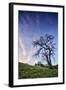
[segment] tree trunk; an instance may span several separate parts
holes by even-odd
[[[49,54],[48,58],[49,62],[49,65],[52,66],[51,59],[51,51],[49,47]]]
[[[50,68],[52,68],[51,59],[50,61],[47,55],[46,54],[46,59],[48,64]]]
[[[51,55],[49,55],[49,60],[50,66],[52,66],[51,59]]]

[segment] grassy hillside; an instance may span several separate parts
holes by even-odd
[[[19,79],[33,78],[40,78],[53,77],[57,77],[58,75],[58,68],[54,66],[52,67],[54,68],[50,68],[47,66],[42,67],[40,66],[31,66],[27,64],[21,63],[17,64],[19,65],[19,71],[18,69],[19,73]]]

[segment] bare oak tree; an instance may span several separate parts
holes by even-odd
[[[33,41],[33,46],[37,48],[38,48],[38,49],[34,55],[37,56],[39,56],[41,53],[42,58],[45,60],[44,58],[46,58],[47,64],[50,66],[52,66],[51,57],[53,58],[55,54],[55,49],[54,36],[52,35],[47,34],[43,37],[42,35],[39,40]]]

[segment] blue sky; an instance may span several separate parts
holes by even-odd
[[[18,25],[19,39],[19,61],[30,64],[33,64],[31,65],[35,64],[35,62],[39,61],[39,60],[43,62],[44,63],[41,59],[42,58],[33,58],[32,56],[36,51],[35,47],[34,49],[32,43],[34,40],[37,40],[41,37],[39,36],[44,36],[46,34],[50,34],[54,36],[55,37],[54,42],[56,43],[55,48],[56,46],[55,55],[55,60],[52,59],[52,64],[57,64],[58,62],[58,54],[57,56],[58,52],[58,13],[50,12],[37,12],[33,11],[35,12],[31,11],[19,11],[18,16],[18,23],[19,27]]]

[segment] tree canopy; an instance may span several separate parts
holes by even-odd
[[[33,41],[33,46],[37,48],[38,46],[38,49],[34,55],[35,56],[39,56],[41,54],[43,59],[46,58],[47,64],[50,66],[52,66],[51,57],[53,58],[55,54],[55,49],[54,36],[52,35],[47,34],[44,36],[42,36],[38,39],[40,40],[37,40]]]

